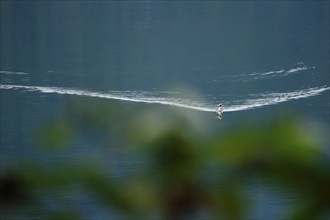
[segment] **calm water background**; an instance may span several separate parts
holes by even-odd
[[[60,87],[105,92],[110,90],[123,91],[146,91],[152,93],[165,92],[167,97],[181,92],[175,89],[184,86],[198,92],[203,97],[203,101],[213,106],[220,100],[228,103],[251,98],[251,94],[270,93],[283,93],[315,87],[329,86],[329,1],[275,1],[265,2],[259,1],[237,2],[221,1],[192,2],[178,1],[167,2],[161,1],[120,2],[58,1],[1,1],[1,32],[0,36],[1,52],[1,84]],[[48,119],[58,115],[65,105],[73,97],[54,94],[44,94],[14,90],[1,90],[0,131],[1,160],[3,164],[14,163],[19,159],[44,160],[35,150],[31,137],[34,131]],[[319,95],[252,110],[224,114],[224,121],[211,120],[210,126],[220,130],[243,118],[254,120],[266,119],[285,109],[295,110],[324,127],[329,132],[329,89]],[[276,195],[270,195],[259,189],[255,199],[259,205],[254,214],[256,219],[263,219],[271,213],[275,220],[281,202]],[[298,68],[304,69],[290,74],[274,74],[269,78],[266,73],[272,71],[289,70]],[[58,160],[80,154],[82,152],[70,152],[70,154],[59,157]],[[209,119],[214,117],[213,113],[200,112],[201,116]],[[117,102],[109,99],[103,102]],[[100,211],[90,210],[94,214]]]

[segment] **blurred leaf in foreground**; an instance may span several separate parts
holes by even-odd
[[[99,132],[101,136],[112,137],[107,139],[109,148],[121,144],[116,149],[129,158],[126,162],[139,161],[140,171],[134,174],[130,173],[117,175],[116,166],[108,165],[120,163],[121,159],[110,155],[114,161],[105,161],[101,167],[91,160],[77,163],[75,159],[69,159],[64,163],[50,165],[30,163],[19,168],[19,176],[29,186],[26,190],[36,198],[52,196],[56,191],[60,196],[75,188],[83,189],[82,193],[86,193],[93,196],[93,201],[122,217],[150,219],[187,219],[196,218],[207,219],[218,218],[235,220],[251,218],[249,211],[253,196],[241,189],[251,183],[261,182],[267,186],[281,188],[281,191],[291,195],[294,200],[291,206],[283,210],[283,219],[316,219],[326,213],[330,206],[330,193],[329,158],[325,159],[319,141],[303,128],[305,122],[294,117],[280,117],[263,124],[240,124],[219,135],[214,131],[206,133],[202,131],[205,125],[199,123],[204,120],[197,120],[195,115],[186,115],[173,111],[169,113],[163,110],[148,111],[148,114],[135,112],[133,116],[125,119],[111,116],[113,112],[108,114],[100,105],[95,108],[88,106],[86,112],[81,105],[78,112],[71,109],[41,134],[43,143],[52,146],[71,142],[82,134]],[[77,215],[68,214],[67,216],[81,216],[80,210],[71,209],[69,213],[77,213]],[[99,148],[99,154],[104,154],[105,149]],[[60,209],[58,213],[67,213],[65,209]],[[56,216],[54,212],[50,210],[50,216]],[[79,161],[85,160],[80,157]]]

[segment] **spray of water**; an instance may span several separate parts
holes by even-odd
[[[139,92],[133,91],[131,92],[127,91],[123,92],[117,91],[111,91],[106,93],[102,92],[98,92],[68,88],[54,87],[34,86],[12,85],[8,85],[0,84],[0,89],[7,89],[22,90],[32,92],[47,93],[51,93],[65,95],[71,95],[91,97],[109,99],[123,101],[166,105],[202,111],[209,112],[216,112],[216,104],[210,104],[200,103],[185,99],[172,98],[153,96],[149,93]],[[265,93],[257,95],[261,98],[249,99],[240,101],[241,104],[232,104],[239,102],[235,101],[225,103],[224,112],[233,112],[247,110],[285,102],[292,100],[310,97],[318,95],[330,89],[330,87],[325,86],[321,87],[317,87],[283,93]]]

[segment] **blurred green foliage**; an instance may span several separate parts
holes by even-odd
[[[81,210],[65,205],[55,209],[45,205],[44,199],[52,199],[54,194],[61,195],[77,190],[92,196],[94,202],[114,213],[116,217],[142,219],[222,219],[237,220],[250,218],[253,196],[242,189],[245,185],[258,182],[268,186],[280,188],[282,192],[290,194],[294,200],[291,206],[283,210],[282,218],[291,220],[308,219],[321,219],[328,214],[330,203],[330,191],[329,158],[324,159],[324,146],[319,146],[319,141],[304,128],[304,121],[291,115],[281,116],[262,124],[239,124],[227,130],[215,129],[206,133],[201,130],[208,129],[198,115],[179,111],[154,109],[150,111],[120,109],[98,102],[87,104],[78,102],[70,105],[61,117],[49,123],[38,132],[37,142],[47,149],[57,149],[64,151],[78,139],[87,134],[96,134],[100,137],[106,137],[108,147],[129,154],[130,158],[143,161],[142,171],[137,174],[117,175],[115,169],[108,164],[92,161],[88,158],[71,158],[55,163],[38,163],[34,161],[22,161],[13,169],[1,170],[0,189],[1,213],[2,217],[16,216],[20,211],[33,218],[52,219],[88,219]],[[33,211],[33,204],[42,208],[42,212]],[[65,204],[65,195],[56,202]],[[109,160],[121,160],[112,155]],[[106,154],[103,148],[99,150],[100,154]]]

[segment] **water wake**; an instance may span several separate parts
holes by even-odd
[[[301,62],[296,64],[292,67],[288,69],[284,69],[284,68],[276,70],[272,70],[264,72],[260,72],[246,73],[234,75],[229,76],[229,78],[223,80],[227,80],[235,82],[240,82],[240,81],[244,82],[248,82],[253,80],[270,79],[268,78],[281,77],[288,76],[293,74],[297,74],[299,72],[304,72],[304,71],[316,69],[315,67],[310,67],[305,65]]]
[[[119,91],[115,91],[106,93],[89,91],[85,90],[80,90],[68,88],[54,87],[33,86],[13,85],[6,85],[0,84],[0,89],[21,89],[26,91],[46,93],[52,93],[66,95],[72,95],[92,97],[102,98],[109,99],[124,101],[144,103],[155,104],[160,104],[173,106],[192,109],[202,111],[212,112],[215,111],[213,107],[183,99],[169,98],[158,97],[146,96],[143,92],[139,93],[135,91],[130,93],[127,91],[120,93]]]
[[[330,89],[330,87],[329,87],[323,86],[325,87],[317,87],[301,90],[291,92],[283,93],[266,93],[258,95],[262,98],[260,98],[243,100],[241,104],[234,105],[230,105],[226,107],[224,111],[229,112],[241,111],[246,110],[257,108],[270,105],[273,105],[289,101],[318,95]]]
[[[29,75],[29,73],[25,72],[21,72],[7,71],[2,70],[1,69],[0,74],[15,75]]]
[[[73,89],[69,88],[54,87],[34,86],[12,85],[8,85],[0,84],[0,89],[7,89],[22,90],[31,92],[50,93],[65,95],[73,95],[91,97],[109,99],[123,101],[166,105],[190,109],[207,112],[216,112],[215,103],[208,104],[195,102],[190,100],[185,99],[162,97],[157,97],[153,96],[149,93],[132,91],[132,92],[127,91],[123,92],[117,91],[111,91],[107,93]],[[224,112],[233,112],[247,110],[285,102],[292,100],[310,97],[318,95],[330,89],[330,87],[325,86],[321,87],[317,87],[283,93],[267,93],[259,94],[258,98],[242,100],[226,102],[224,102]]]

